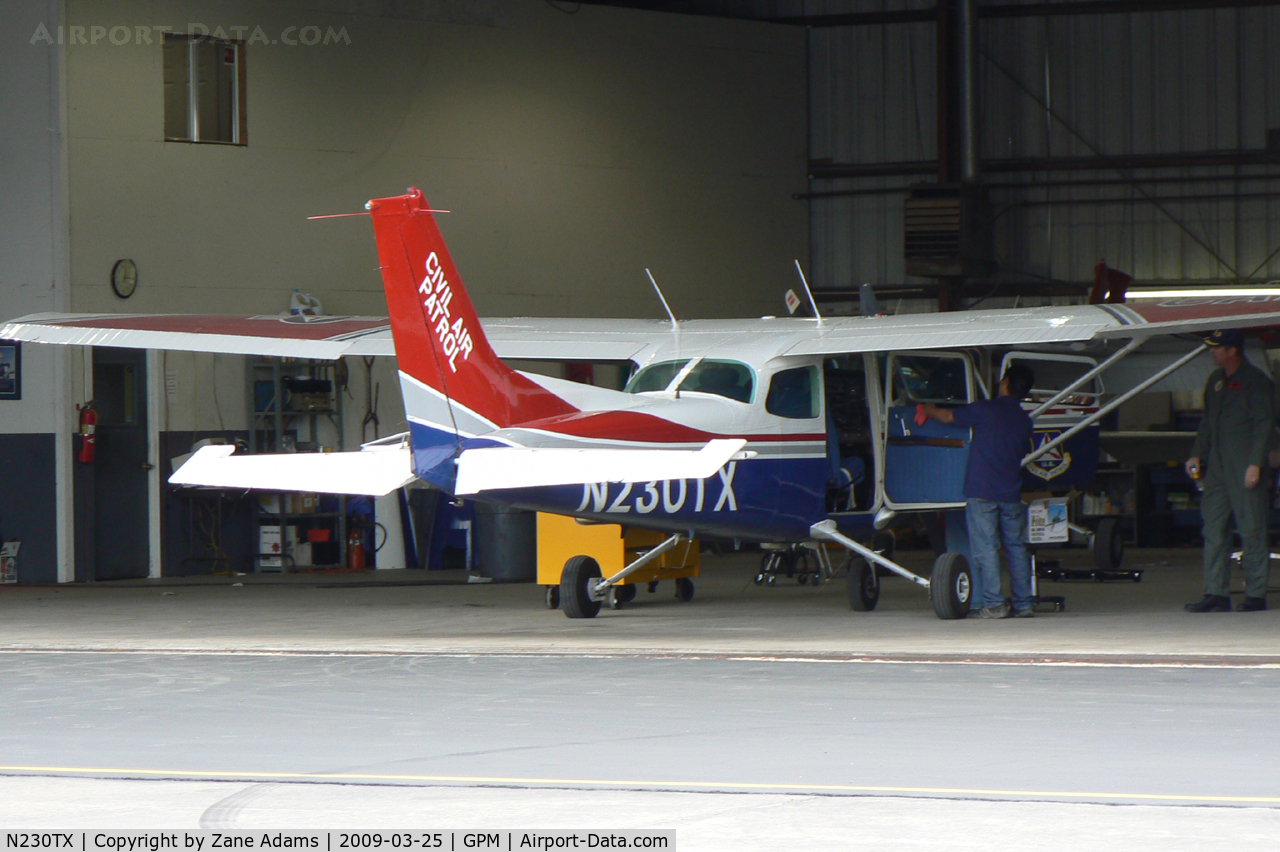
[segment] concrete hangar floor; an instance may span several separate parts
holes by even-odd
[[[541,586],[468,584],[457,574],[265,575],[0,589],[0,821],[6,828],[673,829],[680,850],[829,849],[1274,849],[1280,841],[1280,750],[1275,720],[1280,700],[1280,612],[1191,615],[1181,605],[1199,597],[1199,550],[1129,551],[1124,567],[1143,570],[1142,582],[1042,582],[1040,592],[1065,596],[1066,608],[1027,620],[938,620],[922,591],[898,579],[886,580],[875,612],[851,613],[842,581],[815,587],[782,580],[774,587],[754,585],[758,554],[706,556],[693,602],[677,601],[668,585],[592,620],[571,620],[546,609]],[[1089,565],[1084,551],[1060,551],[1062,567]],[[924,570],[932,554],[899,553],[906,566]]]

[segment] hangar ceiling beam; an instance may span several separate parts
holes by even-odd
[[[1052,2],[1021,4],[978,4],[977,11],[979,19],[988,19],[1146,13],[1278,6],[1280,0],[1068,0],[1068,2]],[[773,23],[801,25],[818,28],[903,24],[912,23],[935,23],[939,13],[936,7],[922,9],[858,13],[840,13],[770,18]]]

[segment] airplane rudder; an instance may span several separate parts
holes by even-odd
[[[435,220],[420,191],[412,189],[405,196],[369,201],[398,356],[405,365],[401,352],[404,347],[413,376],[435,386],[471,366],[482,366],[484,372],[505,370],[484,337],[475,308],[462,283]],[[413,352],[429,351],[434,355],[432,364],[413,357]],[[430,374],[437,372],[444,374],[439,380]]]

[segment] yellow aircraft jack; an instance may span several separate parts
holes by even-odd
[[[560,608],[563,603],[569,617],[593,617],[603,603],[616,610],[635,598],[638,584],[647,583],[652,593],[661,581],[675,580],[677,599],[690,601],[694,593],[693,578],[698,576],[700,567],[698,540],[639,529],[629,529],[617,524],[580,524],[574,518],[541,512],[537,517],[537,582],[546,588],[546,606],[551,609]],[[601,578],[597,583],[584,583],[576,579],[579,574]],[[571,592],[567,601],[562,599],[561,589],[567,579]],[[613,580],[603,589],[597,590],[606,577]],[[579,594],[590,586],[589,594]]]

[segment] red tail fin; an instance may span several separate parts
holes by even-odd
[[[460,406],[499,428],[537,419],[569,413],[577,410],[559,397],[510,369],[499,359],[485,337],[473,305],[464,288],[432,214],[420,190],[410,189],[406,195],[373,200],[367,205],[372,217],[399,369],[403,373],[443,395],[452,406]]]

